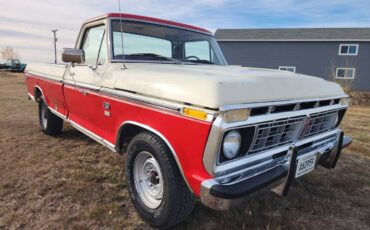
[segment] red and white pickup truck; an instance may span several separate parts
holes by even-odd
[[[25,73],[29,99],[38,102],[40,126],[45,134],[56,135],[62,131],[63,122],[68,122],[77,129],[115,152],[127,154],[126,168],[125,172],[131,198],[139,214],[154,227],[170,227],[182,221],[192,212],[195,199],[199,198],[204,205],[216,209],[227,209],[252,192],[273,183],[281,183],[272,190],[282,196],[286,195],[291,184],[295,179],[313,170],[319,165],[328,168],[334,168],[343,147],[350,145],[351,139],[343,134],[339,127],[348,105],[348,97],[337,84],[314,77],[274,70],[228,66],[212,33],[204,29],[170,21],[134,15],[112,13],[84,22],[74,48],[62,50],[62,59],[69,65],[28,65]]]

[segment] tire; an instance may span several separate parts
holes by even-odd
[[[159,137],[151,133],[143,132],[133,138],[128,147],[128,156],[126,162],[126,178],[128,183],[129,193],[133,203],[140,216],[152,226],[159,228],[167,228],[175,225],[181,222],[187,218],[193,210],[195,199],[193,195],[186,185],[169,148]]]
[[[42,96],[39,101],[39,123],[41,128],[44,133],[48,135],[55,136],[61,133],[63,126],[63,120],[51,112],[46,103],[44,98]]]

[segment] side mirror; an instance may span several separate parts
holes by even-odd
[[[83,50],[82,49],[68,48],[63,48],[62,51],[62,61],[65,62],[74,64],[75,63],[80,64],[85,62],[85,55]]]

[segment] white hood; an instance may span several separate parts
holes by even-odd
[[[126,70],[120,70],[121,64],[111,64],[109,73],[117,76],[115,84],[116,89],[131,91],[144,95],[157,98],[184,103],[189,103],[194,105],[216,109],[224,105],[263,102],[285,100],[319,98],[324,97],[345,96],[344,92],[338,84],[314,77],[275,70],[262,69],[231,66],[156,64],[129,63]]]

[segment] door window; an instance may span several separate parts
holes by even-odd
[[[85,33],[84,40],[82,47],[85,53],[85,64],[95,65],[96,64],[102,64],[102,62],[105,62],[106,56],[106,47],[107,49],[105,42],[105,26],[103,25],[101,26],[89,28]]]

